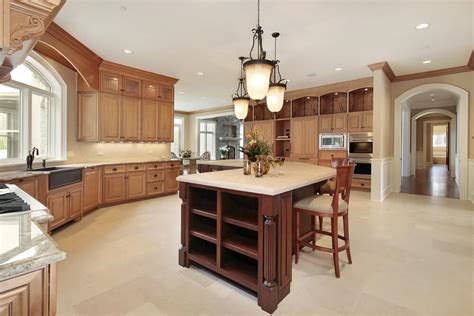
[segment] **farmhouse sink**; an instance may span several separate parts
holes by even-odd
[[[48,176],[49,190],[55,189],[66,186],[71,184],[76,183],[82,182],[82,167],[77,168],[65,167],[47,167],[45,168],[41,168],[29,170],[27,171],[35,172],[46,171],[50,171]]]

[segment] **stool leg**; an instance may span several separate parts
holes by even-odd
[[[316,234],[315,230],[316,228],[316,216],[311,216],[311,229],[313,233],[312,236],[312,241],[313,245],[316,245]],[[315,248],[311,249],[314,251],[315,251]]]
[[[323,224],[323,217],[321,216],[319,216],[319,230],[322,230]]]
[[[337,278],[340,278],[339,260],[338,241],[338,232],[337,217],[335,218],[331,218],[331,228],[332,238],[333,258],[335,270],[335,274]]]
[[[299,212],[296,212],[296,240],[295,259],[295,264],[297,264],[299,260],[300,244],[299,237],[300,239],[300,216]]]
[[[349,245],[346,250],[346,252],[349,264],[352,264],[351,252],[350,251],[349,232],[348,215],[349,214],[347,214],[343,216],[343,220],[344,232],[345,243]]]

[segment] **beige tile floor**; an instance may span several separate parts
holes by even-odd
[[[275,315],[474,315],[474,207],[469,203],[455,200],[403,194],[392,194],[384,203],[370,202],[368,193],[353,192],[351,198],[350,222],[353,265],[342,264],[341,280],[335,278],[330,254],[307,251],[301,255],[300,264],[293,266],[293,280],[290,294],[281,302]],[[202,270],[195,268],[185,269],[176,264],[179,245],[180,201],[176,195],[101,209],[55,233],[53,237],[68,254],[68,259],[58,265],[58,315],[266,315],[257,305],[256,298]],[[340,255],[345,263],[346,255]]]

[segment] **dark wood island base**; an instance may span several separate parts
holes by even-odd
[[[272,313],[277,309],[279,303],[290,291],[290,285],[292,277],[292,238],[291,233],[292,215],[292,191],[272,196],[180,182],[179,195],[182,201],[181,210],[181,242],[182,246],[179,252],[179,264],[187,268],[194,263],[204,267],[252,291],[258,297],[258,304],[265,312]]]

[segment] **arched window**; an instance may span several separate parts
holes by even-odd
[[[7,163],[13,163],[23,161],[31,148],[36,146],[39,150],[39,155],[42,159],[55,160],[61,160],[66,158],[66,112],[65,83],[53,68],[39,55],[32,53],[23,64],[14,69],[11,74],[11,80],[0,85],[0,162]]]

